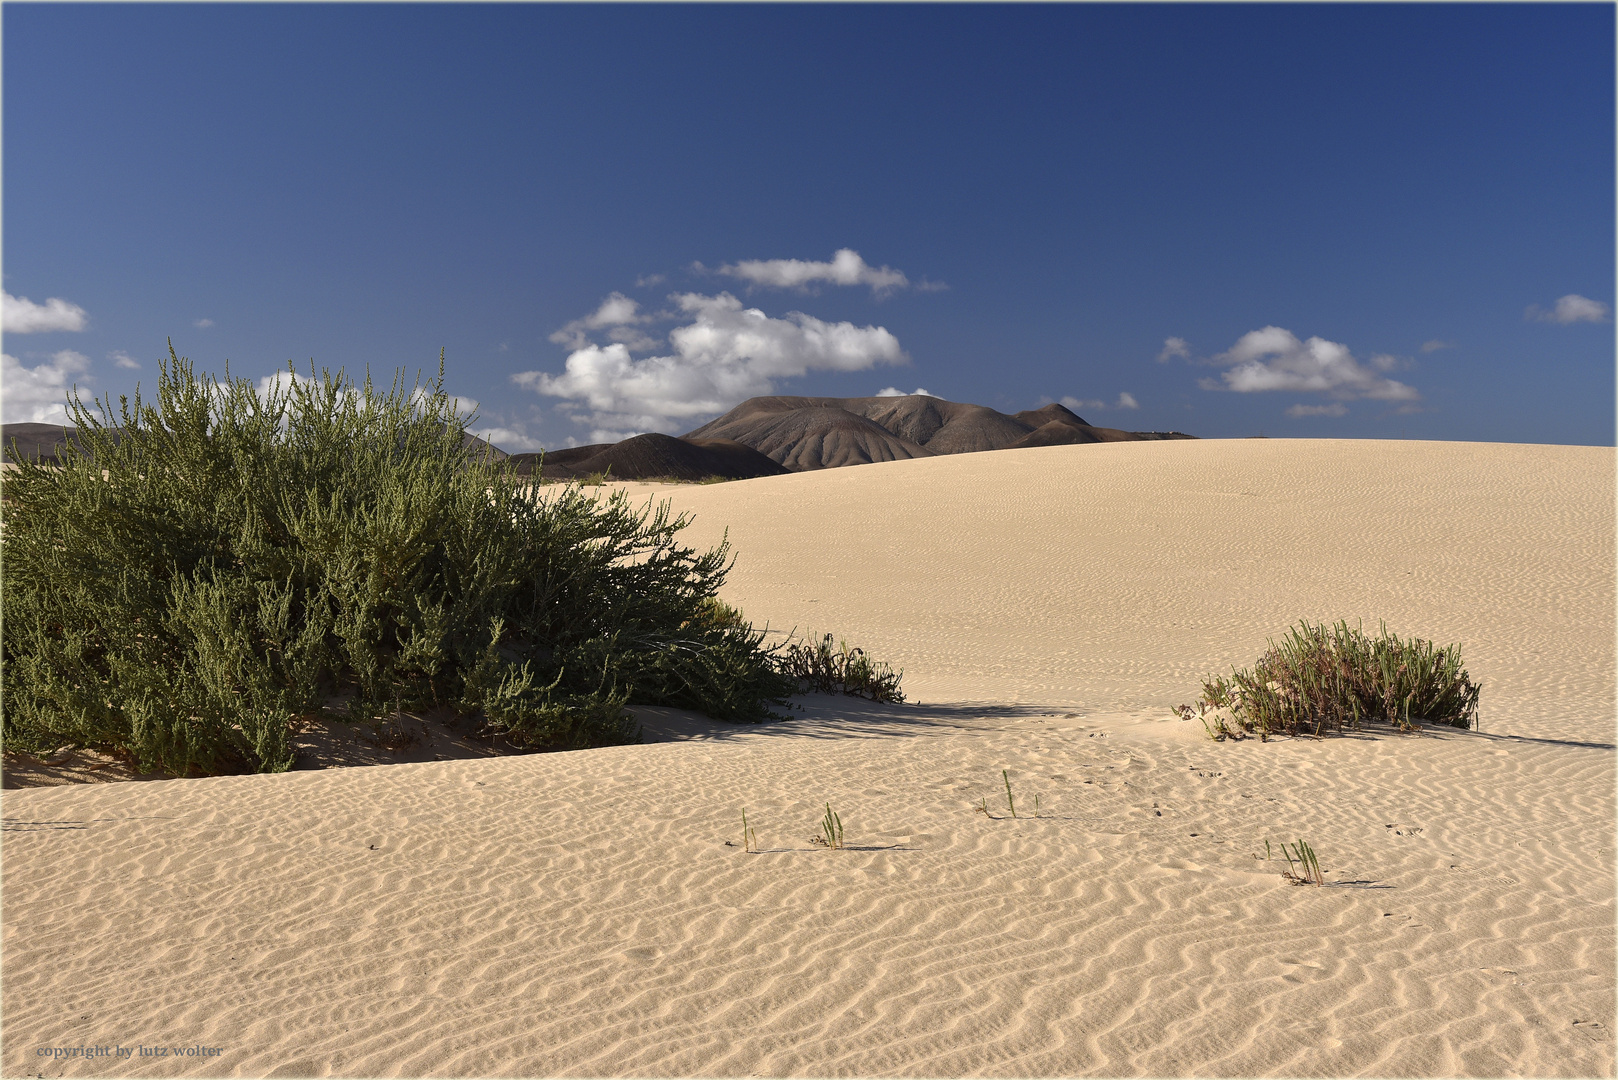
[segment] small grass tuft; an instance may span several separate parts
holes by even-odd
[[[843,848],[843,828],[839,817],[830,807],[828,802],[825,809],[825,815],[821,822],[821,833],[810,838],[811,842],[828,848],[832,850],[839,850]]]
[[[1281,875],[1289,884],[1323,886],[1323,876],[1315,852],[1308,843],[1300,839],[1295,844],[1289,845],[1283,841],[1281,849],[1287,861],[1287,869],[1281,871]],[[1269,854],[1269,844],[1266,840],[1266,853]]]
[[[742,813],[742,820],[744,835],[744,851],[748,853],[757,853],[758,849],[755,831],[749,825],[744,807]]]
[[[1018,816],[1015,807],[1014,799],[1009,779],[1008,771],[1003,768],[1002,773],[1008,800],[1008,804],[1011,814],[1015,820]]]

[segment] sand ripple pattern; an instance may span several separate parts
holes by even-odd
[[[766,733],[562,755],[6,793],[4,1060],[8,1076],[38,1072],[37,1047],[85,1044],[222,1046],[217,1060],[57,1061],[45,1075],[517,1076],[522,1075],[1611,1075],[1614,947],[1613,750],[1479,735],[1216,745],[1163,722],[1018,713],[951,728],[945,716],[875,740]],[[1262,841],[1301,836],[1321,852],[1328,888],[1290,888],[1262,858]],[[807,842],[826,800],[843,816],[849,848],[828,852]],[[743,853],[738,816],[745,804],[764,851]],[[1022,818],[1008,815],[1000,769],[1009,769]]]

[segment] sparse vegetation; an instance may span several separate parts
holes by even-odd
[[[830,807],[827,802],[824,816],[821,822],[821,830],[820,834],[810,837],[811,842],[835,850],[843,849],[843,828],[839,817]]]
[[[1256,734],[1263,740],[1274,734],[1317,736],[1358,729],[1365,720],[1383,720],[1409,732],[1430,724],[1467,728],[1477,725],[1480,685],[1473,683],[1462,665],[1459,646],[1436,647],[1431,641],[1399,638],[1382,627],[1380,637],[1371,637],[1341,621],[1332,626],[1302,623],[1278,644],[1273,640],[1254,668],[1206,681],[1196,707],[1181,705],[1177,711],[1184,719],[1200,718],[1210,737],[1219,740]]]
[[[784,674],[796,680],[802,689],[827,693],[840,693],[865,697],[877,702],[903,703],[905,698],[900,688],[902,672],[893,672],[886,663],[871,661],[861,648],[849,649],[844,641],[835,642],[832,634],[827,634],[816,644],[787,642],[776,655],[778,668]]]
[[[1289,884],[1323,886],[1324,880],[1315,852],[1309,844],[1300,839],[1293,845],[1282,842],[1281,849],[1287,861],[1287,868],[1281,871],[1281,875]],[[1270,846],[1266,840],[1266,857],[1269,858]]]
[[[748,823],[745,807],[742,811],[742,817],[744,841],[744,851],[748,853],[757,853],[757,845],[756,834]]]
[[[177,774],[284,770],[292,764],[291,726],[328,702],[346,698],[349,718],[365,722],[436,703],[478,716],[518,746],[574,748],[635,741],[638,731],[626,704],[674,704],[732,720],[762,719],[795,688],[756,633],[713,599],[730,565],[726,545],[700,554],[677,541],[688,519],[671,517],[668,505],[635,511],[624,496],[597,500],[573,486],[542,499],[511,469],[469,447],[442,378],[409,387],[399,378],[387,392],[328,373],[282,381],[262,395],[247,380],[201,376],[171,351],[159,375],[155,402],[98,403],[99,416],[72,400],[77,436],[49,466],[22,459],[7,479],[3,529],[3,726],[7,748],[44,755],[71,746],[98,747]]]
[[[1009,782],[1009,777],[1008,770],[1003,769],[1002,774],[1007,796],[1009,809],[1013,818],[1016,819],[1017,815],[1011,786]]]

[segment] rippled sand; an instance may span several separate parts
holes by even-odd
[[[725,597],[776,628],[833,629],[906,669],[907,707],[810,696],[788,722],[741,729],[662,709],[643,711],[652,745],[560,754],[4,792],[3,1061],[6,1075],[731,1075],[1612,1075],[1614,1070],[1614,453],[1611,449],[1468,444],[1251,440],[1059,447],[918,460],[702,487],[631,486],[694,512],[693,541],[731,537],[738,559]],[[1167,709],[1194,696],[1200,675],[1247,662],[1297,618],[1344,618],[1460,645],[1483,690],[1483,731],[1214,744]],[[1319,851],[1327,888],[1287,887],[1262,846],[1303,837]],[[218,1047],[213,1057],[46,1058],[41,1047]],[[828,801],[845,823],[846,851],[808,842]],[[741,849],[744,806],[763,851]],[[1010,816],[1001,769],[1008,771],[1020,816]]]

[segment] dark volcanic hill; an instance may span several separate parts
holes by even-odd
[[[739,479],[860,464],[1001,449],[1106,442],[1193,438],[1178,432],[1136,432],[1093,426],[1059,403],[1008,415],[987,407],[920,395],[851,398],[772,396],[751,398],[722,416],[679,438],[652,432],[614,443],[552,450],[544,454],[526,453],[508,455],[468,433],[466,443],[508,460],[521,475],[532,475],[538,467],[545,480],[571,480],[604,473],[615,479]],[[9,461],[14,438],[20,457],[51,459],[74,435],[74,429],[44,423],[5,424],[0,435]]]
[[[750,446],[795,472],[880,461],[1011,448],[1103,442],[1193,438],[1178,432],[1135,432],[1093,426],[1059,403],[1009,416],[984,406],[952,402],[923,395],[860,398],[758,397],[742,403],[730,412],[688,434],[685,438],[725,438]]]
[[[738,479],[787,473],[788,469],[751,447],[725,439],[684,439],[658,433],[647,433],[613,444],[598,444],[546,452],[540,465],[541,454],[519,454],[509,457],[521,475],[530,475],[539,467],[543,480],[575,479],[606,472],[613,479],[640,479],[663,478],[691,481],[713,478]]]
[[[3,446],[4,460],[10,462],[19,458],[31,460],[54,460],[62,446],[75,439],[76,429],[60,425],[31,423],[11,423],[0,425],[0,446]],[[16,453],[12,453],[14,440]]]

